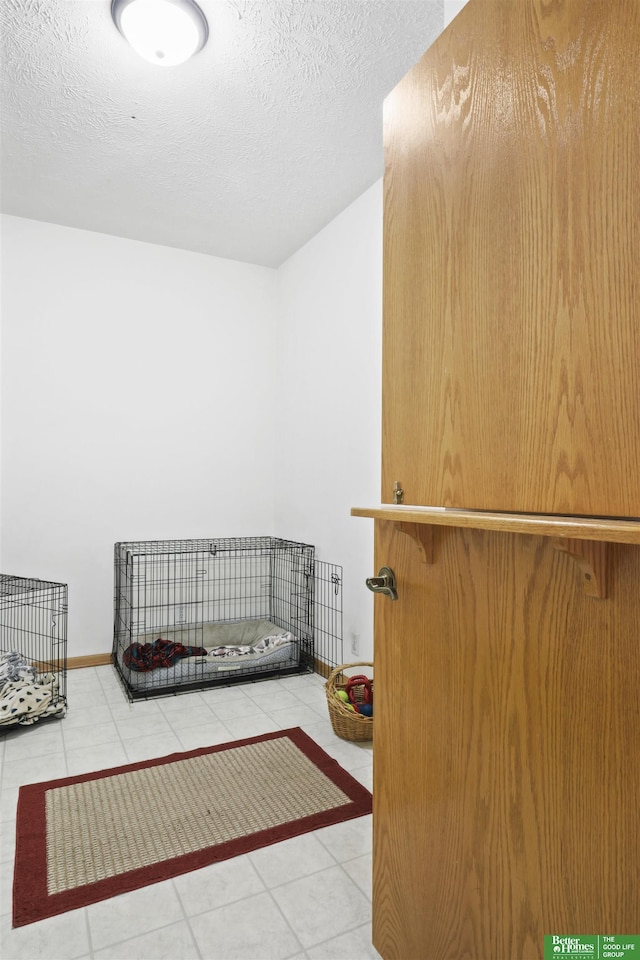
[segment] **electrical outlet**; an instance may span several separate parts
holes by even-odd
[[[360,655],[360,638],[358,634],[352,631],[350,635],[351,639],[351,654],[357,657]]]
[[[176,623],[185,623],[186,618],[185,609],[185,605],[178,605],[177,610],[177,616]]]

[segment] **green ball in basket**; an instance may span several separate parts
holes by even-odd
[[[345,690],[339,690],[334,692],[335,697],[343,704],[344,708],[352,712],[357,712],[356,708],[350,703],[349,698]]]

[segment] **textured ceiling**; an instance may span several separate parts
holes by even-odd
[[[384,97],[443,30],[443,0],[262,0],[199,0],[211,28],[207,47],[181,67],[164,68],[148,64],[136,55],[112,24],[109,0],[0,0],[2,24],[2,208],[5,213],[276,267],[382,175],[381,112]]]

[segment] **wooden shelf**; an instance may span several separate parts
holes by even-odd
[[[460,527],[543,536],[563,539],[640,544],[640,520],[634,520],[491,512],[449,508],[386,504],[380,504],[372,507],[354,507],[351,511],[351,516],[393,521],[404,524],[422,524],[434,526]]]

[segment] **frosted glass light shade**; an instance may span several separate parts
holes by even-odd
[[[162,66],[173,66],[184,62],[201,49],[207,40],[208,32],[207,22],[200,8],[191,0],[112,0],[111,12],[116,26],[140,56],[152,63]]]

